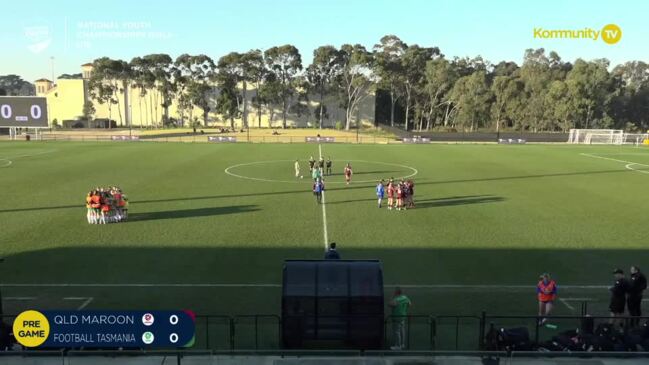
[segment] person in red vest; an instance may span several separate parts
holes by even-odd
[[[555,281],[551,279],[550,275],[548,273],[544,273],[540,276],[540,280],[537,285],[537,296],[539,303],[539,310],[538,315],[540,318],[540,324],[544,324],[547,320],[545,317],[549,315],[553,307],[553,303],[557,296],[557,285]]]

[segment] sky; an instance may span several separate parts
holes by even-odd
[[[311,62],[313,50],[322,45],[339,46],[346,43],[359,43],[371,49],[384,35],[395,34],[408,44],[439,47],[447,57],[482,56],[494,64],[504,60],[521,63],[524,50],[530,48],[543,48],[556,51],[565,60],[607,58],[613,65],[633,60],[649,61],[649,1],[576,0],[572,1],[456,0],[249,0],[245,1],[227,0],[114,0],[103,2],[67,0],[21,0],[0,2],[0,75],[15,73],[30,81],[43,77],[80,72],[80,65],[102,56],[127,60],[150,53],[167,53],[174,58],[183,53],[208,55],[215,60],[232,51],[244,52],[250,49],[265,49],[276,45],[293,44],[301,51],[304,65]],[[618,43],[610,46],[601,40],[551,39],[534,38],[534,29],[600,29],[608,23],[618,24],[624,34]]]

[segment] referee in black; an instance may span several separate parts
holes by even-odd
[[[613,272],[615,279],[614,285],[609,288],[611,295],[611,299],[609,307],[611,314],[611,319],[610,323],[616,325],[620,323],[617,317],[624,316],[625,310],[626,298],[628,287],[628,283],[625,277],[622,269],[615,269]]]
[[[638,317],[642,316],[641,308],[643,292],[647,287],[647,281],[645,276],[640,271],[639,267],[635,266],[630,266],[630,272],[631,274],[628,283],[628,290],[627,303],[629,315],[633,317]],[[631,320],[631,326],[638,326],[640,321],[639,318],[635,318]]]

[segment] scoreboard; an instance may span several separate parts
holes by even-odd
[[[190,347],[194,344],[195,328],[195,315],[190,311],[44,311],[28,310],[18,315],[13,324],[13,330],[14,336],[18,343],[29,348],[140,348],[157,349]]]
[[[48,127],[48,112],[46,98],[42,97],[0,96],[0,127]]]

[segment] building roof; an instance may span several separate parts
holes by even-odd
[[[35,82],[42,82],[44,81],[49,82],[51,83],[52,81],[45,78],[40,78],[42,79],[35,80]]]
[[[93,64],[91,63],[86,63],[81,65],[82,67],[89,66],[93,66]]]

